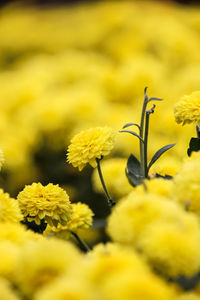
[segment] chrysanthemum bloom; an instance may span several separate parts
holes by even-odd
[[[57,226],[59,222],[64,225],[70,220],[72,213],[72,207],[70,202],[69,197],[65,191],[57,185],[49,184],[44,186],[40,183],[34,183],[31,185],[27,185],[24,190],[19,193],[17,198],[19,202],[20,209],[29,222],[34,221],[38,226],[43,218],[44,221],[52,226]]]
[[[161,220],[166,220],[170,222],[177,219],[182,217],[184,210],[176,203],[167,199],[166,197],[161,196],[157,194],[150,193],[140,194],[133,191],[126,199],[122,199],[114,208],[111,214],[108,219],[108,224],[107,231],[113,240],[120,243],[125,244],[136,246],[141,235],[146,228],[156,221]]]
[[[0,222],[20,222],[23,218],[23,217],[20,211],[19,204],[18,206],[18,201],[10,197],[8,193],[4,193],[4,192],[1,188],[0,190]]]
[[[56,227],[47,226],[46,230],[45,231],[45,235],[51,234],[52,233],[56,233],[56,235],[61,237],[68,238],[70,237],[71,232],[75,232],[75,233],[80,229],[86,229],[90,227],[91,227],[94,215],[92,211],[88,206],[88,205],[81,203],[73,203],[72,206],[73,212],[71,218],[67,223],[65,226],[64,226],[60,224]]]
[[[31,242],[27,244],[21,248],[20,256],[17,263],[16,270],[16,276],[15,280],[17,285],[23,293],[28,299],[34,295],[38,290],[51,283],[56,279],[63,275],[70,267],[79,262],[82,257],[77,248],[67,241],[63,241],[58,239],[45,239],[35,242]]]
[[[20,300],[19,296],[16,295],[14,289],[13,289],[11,284],[7,281],[2,278],[0,280],[0,291],[1,299],[12,300]]]
[[[186,160],[183,164],[179,172],[174,178],[174,187],[172,191],[172,197],[173,197],[180,203],[189,210],[194,212],[200,215],[200,203],[199,199],[200,187],[200,153],[198,152],[193,152],[191,157]]]
[[[97,167],[96,158],[100,159],[101,157],[109,154],[113,147],[116,133],[112,128],[108,127],[97,127],[95,128],[91,128],[87,130],[81,132],[75,136],[71,141],[71,143],[68,148],[67,161],[75,167],[79,167],[78,168],[80,172],[86,165],[88,163],[93,167]]]
[[[174,109],[175,119],[177,123],[183,123],[183,125],[187,124],[192,123],[200,124],[200,91],[196,91],[191,94],[192,95],[187,95],[181,98],[179,102],[177,102]]]
[[[178,219],[177,222],[167,222],[164,220],[160,220],[147,227],[140,237],[140,242],[138,246],[151,265],[160,272],[171,277],[177,277],[183,275],[187,277],[194,276],[199,271],[200,265],[200,255],[199,251],[200,243],[200,235],[199,222],[196,216],[190,213],[184,213],[183,217]]]
[[[43,236],[34,232],[30,230],[27,230],[25,226],[20,223],[19,223],[4,222],[0,223],[0,242],[8,241],[18,246],[21,246],[27,243],[27,242],[40,240],[45,238]]]

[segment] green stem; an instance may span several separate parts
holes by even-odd
[[[111,207],[115,205],[115,203],[111,198],[105,184],[103,176],[101,169],[100,162],[101,159],[96,158],[98,159],[96,159],[97,164],[97,168],[101,183],[105,193],[108,203],[109,207]]]
[[[143,134],[144,136],[143,130],[144,132],[144,126],[145,114],[148,101],[148,96],[147,98],[146,93],[145,95],[143,105],[141,117],[140,128],[140,136],[143,140]],[[145,176],[145,169],[144,152],[144,144],[140,139],[140,158],[142,170],[142,174],[144,178]]]
[[[146,115],[145,127],[144,142],[144,162],[145,178],[148,178],[148,167],[147,156],[148,140],[149,124],[149,118],[150,114],[147,110]]]
[[[75,237],[82,249],[86,252],[90,251],[91,250],[89,246],[85,243],[86,242],[82,240],[75,232],[71,231],[71,234]]]

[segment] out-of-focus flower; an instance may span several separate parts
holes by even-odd
[[[9,241],[4,240],[3,242],[1,239],[0,246],[0,255],[1,259],[0,270],[0,276],[9,280],[13,280],[16,266],[18,259],[20,251],[19,247],[11,242]]]
[[[109,216],[108,223],[107,231],[111,237],[115,242],[119,242],[124,244],[133,245],[137,245],[138,240],[143,231],[151,224],[160,219],[164,221],[165,220],[171,222],[181,217],[184,212],[180,206],[172,201],[168,200],[168,199],[157,194],[149,193],[141,193],[131,192],[126,198],[121,200],[114,208],[111,215]]]
[[[183,123],[183,125],[193,123],[200,123],[200,91],[196,91],[189,95],[185,96],[180,99],[180,101],[176,103],[174,111],[176,123]]]
[[[172,192],[172,197],[173,197],[180,203],[189,210],[194,212],[200,215],[200,203],[199,199],[200,187],[200,153],[198,152],[193,152],[191,157],[186,160],[183,164],[180,170],[174,178],[174,186]]]
[[[0,296],[2,300],[20,300],[20,298],[15,292],[12,288],[11,284],[7,281],[2,278],[0,280]]]
[[[68,194],[61,188],[57,185],[49,184],[44,186],[40,183],[34,183],[31,185],[27,185],[24,190],[19,193],[17,198],[19,203],[20,208],[23,214],[29,222],[34,221],[38,226],[43,218],[46,223],[48,223],[52,226],[55,225],[56,227],[58,223],[65,225],[71,217],[72,213],[72,207],[69,198]]]
[[[70,236],[71,232],[76,232],[80,229],[85,229],[89,228],[92,224],[94,214],[93,213],[91,209],[86,204],[82,203],[74,203],[73,205],[72,203],[73,214],[72,212],[71,219],[64,226],[60,224],[59,223],[57,227],[52,227],[48,225],[45,231],[46,236],[47,235],[53,233],[55,233],[57,237],[62,237],[67,238]]]
[[[167,222],[162,219],[148,226],[141,236],[138,246],[151,264],[156,269],[160,272],[171,277],[177,277],[183,275],[187,277],[195,275],[198,271],[200,267],[200,254],[198,250],[200,246],[200,232],[198,220],[193,214],[184,214],[182,218],[178,218],[177,221]]]
[[[22,214],[21,214],[19,206],[18,201],[10,197],[8,193],[4,193],[4,192],[1,188],[0,190],[0,221],[3,222],[20,222],[23,218]]]
[[[81,256],[76,248],[70,243],[59,240],[53,239],[45,239],[43,240],[29,243],[22,248],[21,252],[16,269],[16,283],[27,297],[33,296],[39,289],[52,282],[60,276],[64,274],[67,269],[80,259]]]
[[[122,197],[126,195],[133,190],[132,186],[129,183],[127,178],[125,174],[125,169],[127,161],[126,159],[122,158],[112,158],[101,162],[102,171],[104,175],[104,179],[107,185],[107,187],[111,194],[112,195],[117,198]],[[103,189],[101,184],[97,170],[95,168],[93,175],[93,183],[94,187],[97,192],[102,192],[103,194]]]
[[[0,242],[7,241],[8,241],[18,246],[22,246],[23,245],[30,241],[35,241],[43,239],[43,236],[34,232],[30,230],[26,230],[26,227],[23,225],[19,223],[3,222],[1,223],[0,224]]]
[[[85,282],[85,281],[67,278],[64,277],[52,284],[45,287],[39,291],[34,299],[37,300],[61,300],[65,299],[84,300],[91,300],[98,299],[95,297],[95,293],[92,293],[92,289],[90,285]]]
[[[100,159],[101,157],[109,154],[113,147],[116,133],[112,128],[108,127],[97,127],[95,128],[91,128],[87,130],[81,132],[75,136],[71,141],[71,143],[68,148],[67,161],[77,168],[81,171],[85,166],[88,162],[92,167],[97,167],[96,158]]]
[[[200,296],[197,294],[193,292],[184,292],[186,293],[181,293],[174,299],[179,300],[200,300]]]
[[[171,196],[172,186],[173,188],[173,182],[172,180],[168,180],[161,178],[153,178],[150,180],[145,180],[146,187],[148,192],[151,193],[157,194],[161,196],[167,197]],[[144,185],[138,185],[135,190],[137,193],[141,193],[145,194],[146,192]]]

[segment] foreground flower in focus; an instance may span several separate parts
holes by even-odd
[[[60,224],[56,227],[47,226],[46,230],[45,231],[45,235],[52,234],[50,233],[55,233],[57,237],[69,238],[72,231],[76,233],[79,229],[86,229],[90,227],[91,227],[94,215],[92,211],[86,204],[80,203],[74,203],[73,205],[72,203],[73,212],[71,218],[64,227]]]
[[[44,221],[52,226],[57,226],[58,223],[65,225],[71,217],[72,211],[72,207],[70,202],[69,197],[65,191],[57,185],[49,184],[45,186],[39,183],[34,183],[31,185],[27,185],[24,190],[19,193],[18,197],[19,205],[23,214],[29,222],[34,221],[38,225],[40,224],[42,219],[44,219]]]
[[[92,167],[97,167],[96,158],[100,159],[103,156],[108,155],[111,150],[112,150],[116,134],[112,128],[108,127],[97,127],[95,128],[91,128],[87,130],[81,132],[74,137],[71,141],[71,143],[68,148],[67,161],[75,167],[79,167],[78,168],[80,172],[85,166],[88,162]]]
[[[176,103],[174,111],[176,123],[183,123],[183,125],[193,123],[199,124],[200,122],[200,91],[196,91],[189,95],[182,97],[178,103]]]

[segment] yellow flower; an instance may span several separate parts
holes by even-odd
[[[170,300],[174,299],[174,293],[167,284],[158,277],[153,274],[149,273],[140,272],[128,270],[125,272],[116,273],[113,277],[109,279],[103,287],[103,291],[105,295],[105,300],[119,300],[123,299],[130,300],[136,299],[149,300]]]
[[[50,283],[51,283],[60,276],[64,274],[74,263],[78,262],[81,256],[76,248],[70,243],[56,239],[45,239],[40,241],[35,242],[31,242],[22,247],[21,252],[16,268],[16,277],[15,279],[16,283],[22,291],[28,298],[31,296],[41,288]]]
[[[94,128],[91,128],[87,130],[81,132],[75,136],[71,141],[71,143],[68,148],[67,161],[75,167],[79,167],[78,168],[80,172],[85,166],[88,162],[92,167],[96,167],[97,163],[96,162],[96,158],[101,158],[101,157],[109,154],[113,147],[114,142],[116,134],[112,128],[108,127],[98,127]]]
[[[5,279],[13,280],[16,266],[19,256],[20,250],[18,246],[9,241],[4,240],[6,241],[0,241],[0,255],[1,259],[0,270],[0,277],[7,278]]]
[[[0,242],[7,241],[11,242],[16,245],[19,246],[21,246],[32,240],[39,240],[43,239],[43,236],[34,232],[30,230],[26,230],[26,227],[23,225],[19,223],[13,223],[3,222],[1,223],[0,224]]]
[[[125,170],[127,159],[121,158],[112,158],[107,160],[103,160],[101,164],[102,171],[104,175],[104,179],[105,181],[110,194],[117,198],[122,197],[126,195],[133,190],[133,188],[129,183],[127,178],[125,174]],[[92,177],[94,189],[98,192],[103,192],[103,190],[99,177],[97,170],[95,169],[93,173],[93,177]]]
[[[184,213],[182,217],[177,219],[177,221],[170,222],[161,219],[147,227],[140,237],[138,247],[147,258],[154,268],[160,272],[166,274],[171,277],[177,277],[182,275],[187,276],[193,276],[199,271],[200,265],[200,254],[198,249],[200,248],[200,232],[198,219],[192,214],[188,213]]]
[[[183,125],[191,123],[199,123],[200,121],[200,91],[196,91],[189,95],[185,96],[181,98],[179,102],[176,103],[174,111],[176,123],[183,123]]]
[[[71,232],[76,232],[80,229],[85,229],[89,228],[92,224],[93,218],[92,218],[94,215],[92,211],[88,206],[88,205],[81,203],[73,203],[72,206],[73,212],[70,220],[64,226],[60,224],[59,223],[57,227],[52,227],[48,225],[45,231],[46,236],[47,235],[52,233],[56,233],[56,235],[61,237],[68,238],[69,238]]]
[[[192,211],[200,215],[200,203],[199,199],[200,187],[200,153],[198,152],[194,152],[191,157],[184,162],[179,172],[174,178],[174,186],[172,192],[172,196],[180,203],[185,207],[191,211]]]
[[[4,192],[1,188],[0,191],[0,222],[20,222],[23,218],[22,214],[21,214],[19,206],[18,201],[10,197],[8,193],[4,193]]]
[[[140,194],[135,192],[131,192],[126,198],[121,200],[114,208],[111,214],[108,219],[108,223],[107,232],[115,242],[131,245],[136,245],[140,236],[145,229],[151,224],[158,220],[168,220],[171,222],[182,216],[184,212],[180,206],[176,202],[171,201],[166,198],[156,194],[150,193]]]
[[[173,182],[172,180],[168,180],[161,178],[153,178],[150,180],[145,180],[146,187],[148,192],[157,194],[161,196],[168,197],[171,195],[171,191],[173,186]],[[144,185],[138,185],[135,190],[137,193],[141,193],[145,194],[146,192]]]
[[[2,278],[0,280],[0,299],[3,300],[19,300],[21,299],[17,296],[12,288],[11,284],[7,281]]]
[[[70,202],[69,197],[65,191],[57,185],[49,184],[45,186],[39,183],[34,183],[31,185],[27,185],[24,190],[19,193],[17,198],[19,202],[19,205],[23,214],[29,222],[34,221],[38,226],[43,218],[46,223],[48,223],[52,226],[55,225],[56,227],[58,223],[65,225],[71,217],[72,211],[72,207]]]
[[[85,282],[86,281],[82,282],[81,280],[71,279],[67,277],[67,278],[64,277],[52,284],[47,286],[39,291],[36,295],[34,299],[37,300],[62,300],[66,299],[81,300],[92,300],[96,299],[93,294],[90,285]]]

